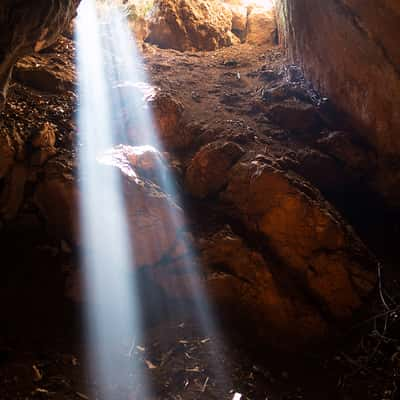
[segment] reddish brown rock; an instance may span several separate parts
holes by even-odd
[[[25,184],[27,180],[28,174],[27,168],[23,163],[19,162],[19,163],[14,164],[9,174],[6,179],[5,186],[4,190],[1,192],[0,201],[0,216],[8,220],[11,220],[17,216],[19,210],[23,203],[25,192]]]
[[[150,100],[149,104],[153,110],[154,118],[162,144],[168,149],[175,150],[187,147],[191,142],[192,138],[184,128],[183,123],[183,114],[184,108],[181,102],[180,102],[168,93],[160,92],[155,97]]]
[[[31,141],[33,152],[31,158],[31,164],[34,166],[39,166],[44,164],[51,157],[56,155],[57,151],[55,147],[56,139],[56,127],[52,124],[47,122],[43,126],[41,130],[35,135],[33,137]]]
[[[268,44],[271,45],[275,44],[276,30],[277,28],[275,15],[275,11],[273,8],[269,9],[262,7],[250,7],[248,13],[246,35],[246,42],[250,44],[257,45],[264,45]]]
[[[267,114],[268,118],[282,128],[301,133],[311,133],[318,125],[319,119],[318,114],[314,106],[308,103],[305,103],[293,100],[288,100],[283,102],[274,104],[268,108]]]
[[[39,90],[51,93],[62,93],[73,90],[76,78],[73,70],[67,68],[61,69],[55,62],[54,64],[48,59],[44,60],[39,56],[31,56],[21,59],[15,66],[13,75],[15,79],[23,84]]]
[[[152,146],[147,145],[141,146],[135,146],[119,145],[110,150],[107,154],[118,159],[122,159],[122,163],[126,158],[132,167],[141,175],[151,179],[156,177],[158,171],[163,168],[164,158],[160,152]]]
[[[56,138],[56,130],[55,125],[48,122],[44,124],[42,128],[37,134],[33,136],[32,141],[32,145],[34,148],[53,147],[55,146]]]
[[[59,34],[65,30],[69,25],[81,0],[58,0],[54,1],[46,0],[39,0],[34,3],[28,0],[23,0],[16,2],[12,0],[1,1],[0,8],[0,108],[2,106],[7,95],[8,86],[14,65],[18,59],[26,55],[35,53],[55,42]]]
[[[232,15],[228,8],[221,2],[217,0],[180,0],[176,1],[170,0],[156,0],[149,23],[149,32],[145,40],[150,43],[156,44],[162,48],[171,48],[182,51],[193,50],[214,50],[221,47],[233,45],[234,37],[231,31],[232,25]]]
[[[364,297],[370,293],[374,286],[374,271],[375,261],[355,234],[343,221],[335,210],[321,198],[319,192],[297,176],[285,173],[274,166],[261,161],[248,161],[239,163],[231,170],[228,186],[222,198],[235,207],[237,216],[251,231],[262,234],[267,240],[268,247],[283,263],[295,279],[299,279],[304,287],[330,314],[339,319],[350,317],[361,304]]]
[[[215,194],[222,189],[227,182],[229,170],[236,161],[244,154],[244,150],[238,145],[232,142],[213,142],[201,148],[191,162],[186,172],[185,185],[187,189],[194,197],[203,198]]]
[[[198,296],[201,300],[207,293],[227,318],[238,320],[242,327],[246,326],[251,332],[254,340],[267,340],[269,345],[288,350],[298,345],[305,345],[319,341],[328,333],[328,325],[317,306],[309,302],[296,284],[282,285],[275,275],[279,273],[279,266],[267,260],[258,252],[247,247],[243,239],[232,233],[228,227],[200,240],[199,250],[201,255],[199,260],[176,259],[152,269],[152,278],[166,293],[169,298],[184,301],[192,301]],[[282,274],[279,279],[285,279]]]
[[[246,31],[247,27],[247,7],[239,4],[231,4],[227,3],[227,7],[228,7],[232,14],[232,30],[241,40],[245,40]]]
[[[359,175],[357,175],[357,171],[348,171],[343,164],[334,158],[318,150],[307,147],[296,152],[295,156],[295,160],[293,163],[289,163],[288,167],[295,172],[306,179],[314,185],[320,190],[325,193],[338,192],[353,184]]]
[[[379,160],[373,181],[377,190],[392,204],[400,204],[400,175],[398,171],[400,148],[400,112],[400,53],[398,44],[400,16],[400,3],[395,0],[386,0],[378,2],[374,0],[347,0],[323,2],[318,0],[279,0],[278,10],[281,40],[285,43],[292,61],[301,65],[306,76],[320,92],[328,97],[338,109],[346,113],[358,132],[375,149]]]
[[[11,139],[7,129],[0,127],[0,155],[1,153],[0,160],[0,180],[6,176],[14,162],[15,155],[16,151],[15,150]]]
[[[122,179],[123,194],[126,205],[126,221],[132,237],[132,245],[136,266],[138,267],[157,263],[174,249],[179,241],[178,234],[182,228],[182,222],[181,209],[155,185],[149,181],[140,178],[138,171],[133,168],[124,147],[114,151],[106,153],[100,158],[98,168],[114,168]],[[79,244],[78,208],[81,194],[76,181],[71,174],[73,169],[68,161],[59,158],[50,160],[46,166],[43,180],[38,186],[34,198],[37,205],[47,222],[48,229],[54,234],[61,238],[65,238]]]
[[[311,342],[320,340],[327,332],[328,323],[324,319],[317,307],[309,302],[304,296],[294,282],[285,286],[278,280],[280,266],[274,265],[271,260],[267,260],[259,253],[248,248],[241,238],[229,232],[223,231],[215,234],[203,244],[203,260],[212,272],[207,278],[207,289],[220,305],[226,306],[234,314],[243,321],[249,321],[256,337],[266,339],[274,346],[288,349],[299,344],[303,345]],[[279,279],[284,280],[285,278],[282,274]]]
[[[356,136],[347,132],[335,131],[336,132],[331,132],[321,138],[317,142],[317,146],[323,151],[338,160],[350,170],[361,172],[371,171],[376,165],[376,156],[370,147],[365,144]]]
[[[73,175],[73,165],[71,161],[61,156],[60,156],[48,162],[45,168],[43,178],[37,187],[34,197],[34,201],[43,217],[45,218],[48,232],[61,239],[67,239],[70,241],[79,242],[79,218],[78,211],[79,191],[77,183]]]

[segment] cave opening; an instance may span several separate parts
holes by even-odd
[[[0,5],[0,248],[2,256],[0,275],[0,400],[45,398],[122,400],[267,399],[396,399],[398,395],[399,281],[397,244],[399,231],[400,143],[398,138],[400,97],[399,53],[394,38],[399,38],[400,8],[389,0],[377,6],[373,0],[360,2],[289,0],[42,0],[33,6],[28,0],[4,0]]]

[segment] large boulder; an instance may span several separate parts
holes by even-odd
[[[223,200],[233,206],[235,215],[250,231],[263,237],[268,248],[280,261],[291,277],[302,286],[327,314],[339,320],[351,317],[356,309],[362,304],[362,299],[370,293],[374,286],[374,273],[375,261],[361,241],[339,215],[321,196],[319,192],[298,176],[284,172],[268,160],[260,157],[255,159],[238,163],[231,171],[226,191],[222,195]]]
[[[304,134],[310,133],[318,128],[319,122],[319,116],[315,107],[311,104],[302,102],[295,100],[287,100],[271,105],[267,111],[267,115],[270,120],[281,127],[285,129]]]
[[[51,93],[62,93],[66,91],[72,91],[74,87],[76,78],[73,70],[68,68],[61,68],[57,62],[53,62],[49,57],[45,58],[38,55],[25,57],[19,61],[18,61],[14,69],[14,78],[21,83],[35,89]]]
[[[321,340],[328,332],[329,323],[316,305],[308,299],[294,281],[284,282],[287,278],[273,258],[268,259],[258,251],[247,246],[243,239],[226,228],[203,240],[201,252],[203,261],[210,271],[206,283],[208,292],[220,307],[225,308],[226,312],[240,320],[242,324],[249,324],[249,328],[257,339],[267,340],[272,345],[289,349],[293,347]]]
[[[0,3],[0,107],[3,106],[6,98],[9,82],[14,65],[19,58],[39,51],[55,42],[59,34],[63,32],[69,25],[81,0],[39,0],[34,2],[27,0],[5,0]]]
[[[142,179],[139,174],[140,167],[148,168],[148,154],[143,153],[147,160],[140,160],[138,152],[128,146],[120,146],[105,153],[99,160],[97,168],[113,169],[121,179],[123,196],[126,207],[126,222],[131,234],[131,241],[137,267],[146,265],[155,264],[176,248],[180,240],[179,236],[182,229],[182,219],[181,210],[170,197],[163,193],[158,186],[146,179]],[[59,156],[46,164],[44,175],[35,192],[34,200],[46,221],[48,229],[61,238],[67,239],[77,244],[81,243],[79,236],[79,215],[78,211],[82,194],[81,189],[85,182],[78,183],[73,174],[73,166],[70,161]],[[102,213],[109,213],[113,210],[102,210]],[[109,190],[105,186],[102,190]],[[82,176],[83,180],[88,179]]]
[[[221,47],[233,45],[235,38],[231,31],[232,27],[232,13],[223,3],[218,0],[156,0],[152,14],[149,21],[148,34],[145,41],[155,44],[162,48],[171,48],[182,51],[193,50],[214,50]]]
[[[329,132],[317,140],[316,146],[340,162],[347,167],[349,171],[365,172],[374,168],[376,164],[376,156],[371,148],[360,138],[354,134],[342,131],[335,131],[333,132]]]
[[[183,125],[183,117],[184,107],[182,103],[170,94],[165,92],[160,92],[153,96],[148,103],[153,113],[155,123],[160,140],[164,147],[169,150],[177,150],[185,148],[190,145],[192,138]]]
[[[220,141],[211,143],[202,147],[191,161],[186,172],[185,185],[187,189],[194,197],[203,198],[215,194],[227,184],[229,170],[238,159],[244,154],[244,150],[237,144],[233,142]]]
[[[248,247],[243,239],[234,233],[227,227],[198,240],[199,259],[174,259],[162,266],[153,268],[152,278],[165,292],[170,299],[177,299],[181,301],[192,301],[208,295],[224,315],[250,330],[254,340],[267,340],[269,345],[289,349],[299,344],[303,345],[321,340],[328,331],[328,323],[318,309],[296,285],[283,282],[284,274],[279,275],[279,270],[273,259],[268,260],[258,251]],[[197,268],[200,263],[202,268]]]

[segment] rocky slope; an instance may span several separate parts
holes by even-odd
[[[328,193],[339,188],[325,180],[325,174],[346,177],[340,184],[344,188],[364,174],[367,154],[357,143],[347,146],[352,140],[352,133],[336,131],[323,107],[325,102],[309,88],[296,67],[282,68],[283,60],[279,49],[258,48],[257,65],[249,62],[247,52],[254,56],[255,48],[250,45],[239,45],[213,53],[182,53],[145,46],[143,55],[157,87],[149,101],[159,128],[161,141],[168,153],[159,148],[159,153],[138,152],[130,146],[116,148],[106,155],[104,168],[118,168],[124,177],[125,193],[129,206],[129,224],[137,239],[134,243],[137,267],[148,268],[156,287],[172,300],[191,301],[194,295],[187,283],[194,279],[203,284],[222,309],[233,309],[256,330],[258,338],[277,344],[279,336],[287,339],[279,344],[284,347],[319,341],[329,333],[335,335],[340,324],[351,318],[374,288],[376,261],[338,213],[307,180]],[[76,162],[73,144],[77,139],[72,114],[76,104],[73,91],[72,42],[64,37],[56,46],[37,56],[23,59],[17,66],[8,104],[3,115],[2,139],[4,157],[1,216],[8,227],[19,221],[23,224],[32,224],[73,247],[80,244],[77,225],[79,189],[76,177]],[[163,193],[163,182],[156,178],[163,163],[176,178],[179,196],[173,199]],[[182,265],[191,250],[182,245],[181,230],[196,232],[190,242],[195,251],[195,262],[201,266],[201,274]],[[138,129],[131,125],[129,134],[121,139],[127,145],[145,145]],[[182,221],[179,197],[196,206],[185,209],[189,226],[175,221]],[[71,292],[79,299],[79,269]],[[210,75],[206,85],[199,77],[207,66]],[[352,176],[346,173],[356,166]],[[148,243],[158,243],[153,250]],[[171,210],[179,214],[172,218]]]

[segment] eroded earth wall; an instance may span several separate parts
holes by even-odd
[[[400,37],[400,1],[393,0],[277,0],[277,5],[281,39],[286,46],[291,60],[301,65],[307,78],[312,81],[314,86],[331,99],[335,106],[346,113],[350,118],[351,123],[376,152],[377,158],[376,176],[371,177],[373,186],[391,203],[400,204],[400,48],[398,44]]]

